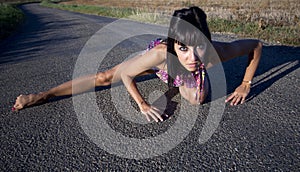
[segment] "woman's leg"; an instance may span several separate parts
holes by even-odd
[[[61,96],[65,96],[75,94],[79,94],[87,91],[98,86],[105,86],[109,85],[113,82],[117,82],[121,79],[119,74],[118,73],[120,72],[116,72],[120,65],[118,65],[113,68],[104,72],[100,72],[96,74],[84,76],[64,83],[47,91],[36,94],[22,95],[18,96],[14,105],[14,109],[19,110],[25,107],[34,105],[42,103],[47,101],[49,98]]]
[[[97,74],[80,77],[71,81],[66,82],[45,92],[41,92],[37,94],[21,95],[17,97],[14,107],[14,109],[19,110],[25,108],[23,107],[31,106],[45,102],[50,98],[62,96],[66,96],[74,94],[79,94],[85,92],[98,86],[107,86],[112,84],[113,83],[118,82],[121,80],[119,68],[121,64],[120,64],[107,71],[97,73]],[[154,73],[154,71],[152,70],[148,70],[139,74],[138,76],[146,75]]]

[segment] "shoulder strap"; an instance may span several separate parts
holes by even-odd
[[[148,52],[150,50],[164,41],[163,40],[162,38],[158,38],[156,39],[151,41],[148,46],[147,49]]]

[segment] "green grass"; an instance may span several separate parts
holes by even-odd
[[[3,39],[10,35],[22,21],[24,17],[24,16],[21,10],[17,9],[14,5],[6,4],[0,4],[0,39]]]
[[[213,32],[218,32],[233,33],[242,37],[248,37],[255,38],[263,40],[267,42],[276,43],[287,45],[291,45],[298,46],[300,45],[300,34],[299,36],[300,31],[299,27],[295,26],[294,27],[290,26],[266,26],[265,28],[261,28],[258,23],[250,22],[248,23],[240,21],[230,21],[222,19],[215,19],[208,21],[210,29]]]
[[[43,1],[41,4],[41,5],[49,7],[72,11],[89,14],[99,15],[103,16],[107,16],[117,18],[125,18],[136,13],[137,9],[125,8],[108,7],[104,7],[87,5],[66,5],[62,4],[52,3],[48,1]]]

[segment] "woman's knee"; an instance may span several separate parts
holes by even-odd
[[[106,72],[101,72],[96,74],[96,77],[95,82],[96,86],[104,86],[111,85],[112,81],[113,75],[110,71],[104,71]]]

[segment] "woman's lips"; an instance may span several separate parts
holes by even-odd
[[[199,63],[190,63],[186,65],[190,68],[195,68],[198,64]]]

